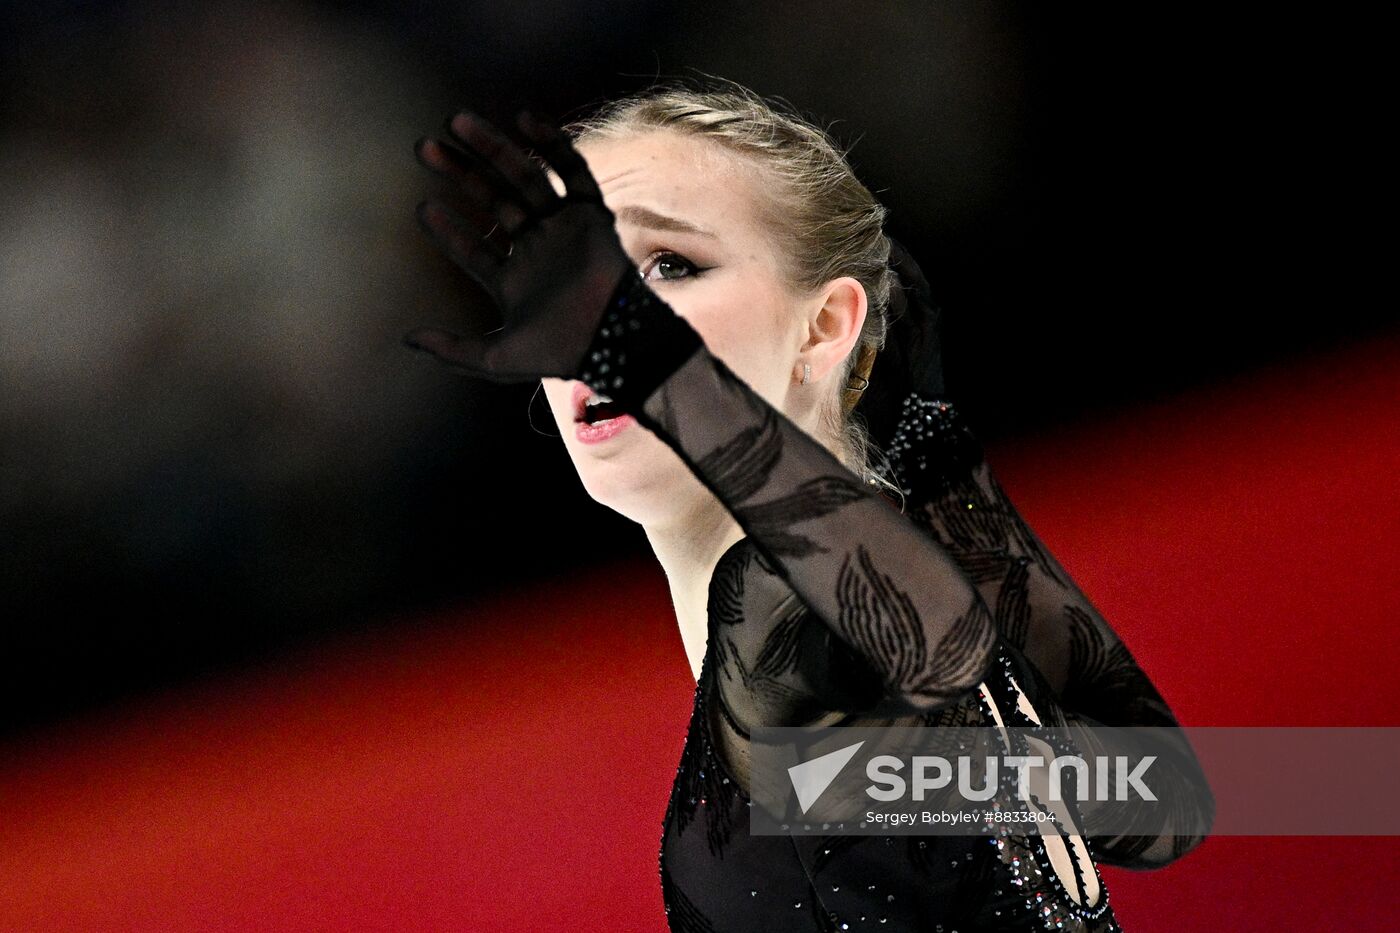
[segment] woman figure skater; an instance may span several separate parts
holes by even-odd
[[[968,837],[768,836],[749,833],[749,732],[757,727],[856,724],[1176,726],[1171,711],[1114,632],[1011,505],[942,385],[936,312],[916,263],[883,231],[885,213],[825,132],[736,84],[699,89],[670,83],[612,103],[564,129],[524,111],[515,120],[521,143],[469,110],[452,117],[442,137],[418,140],[418,161],[458,186],[460,205],[425,200],[417,212],[423,228],[498,304],[502,327],[481,337],[420,328],[404,338],[458,371],[499,382],[540,381],[580,479],[593,498],[642,525],[668,580],[696,685],[691,723],[663,823],[658,869],[668,921],[673,931],[733,931],[1118,929],[1095,861],[1144,869],[1167,864],[1198,843],[1209,814],[1186,813],[1113,838],[1056,832]],[[1163,766],[1198,781],[1196,761],[1185,741]]]

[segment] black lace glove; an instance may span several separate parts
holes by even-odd
[[[647,286],[619,240],[614,217],[584,160],[563,131],[525,111],[517,115],[517,127],[563,183],[566,194],[560,196],[541,167],[521,147],[479,115],[465,110],[448,123],[449,140],[421,138],[414,148],[420,163],[456,184],[465,200],[465,213],[430,199],[418,205],[419,222],[451,259],[480,283],[499,309],[503,326],[486,336],[464,335],[431,328],[417,329],[404,337],[406,344],[428,352],[455,369],[497,382],[525,382],[547,377],[582,379],[625,411],[637,411],[648,394],[703,344],[698,334]],[[489,236],[498,228],[510,241],[504,252]],[[628,352],[645,343],[646,352]]]

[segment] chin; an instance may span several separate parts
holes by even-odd
[[[637,426],[647,436],[628,439],[636,442],[608,457],[581,445],[569,445],[569,452],[584,488],[595,501],[644,526],[663,523],[694,504],[698,497],[708,493],[684,465],[678,455],[652,434]]]

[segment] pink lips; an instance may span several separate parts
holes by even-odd
[[[578,441],[585,444],[596,444],[607,440],[624,430],[635,422],[635,417],[625,414],[591,424],[583,422],[585,402],[594,394],[587,384],[580,381],[575,383],[572,394],[576,425],[575,434]]]

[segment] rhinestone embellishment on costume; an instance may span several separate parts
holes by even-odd
[[[944,399],[930,399],[912,391],[903,401],[901,415],[888,446],[891,479],[907,497],[916,495],[916,490],[945,487],[951,482],[967,475],[983,458],[983,450],[952,403]]]
[[[647,286],[634,269],[627,269],[615,288],[595,334],[579,365],[578,378],[596,392],[609,395],[626,411],[635,413],[647,396],[703,344],[698,333]]]

